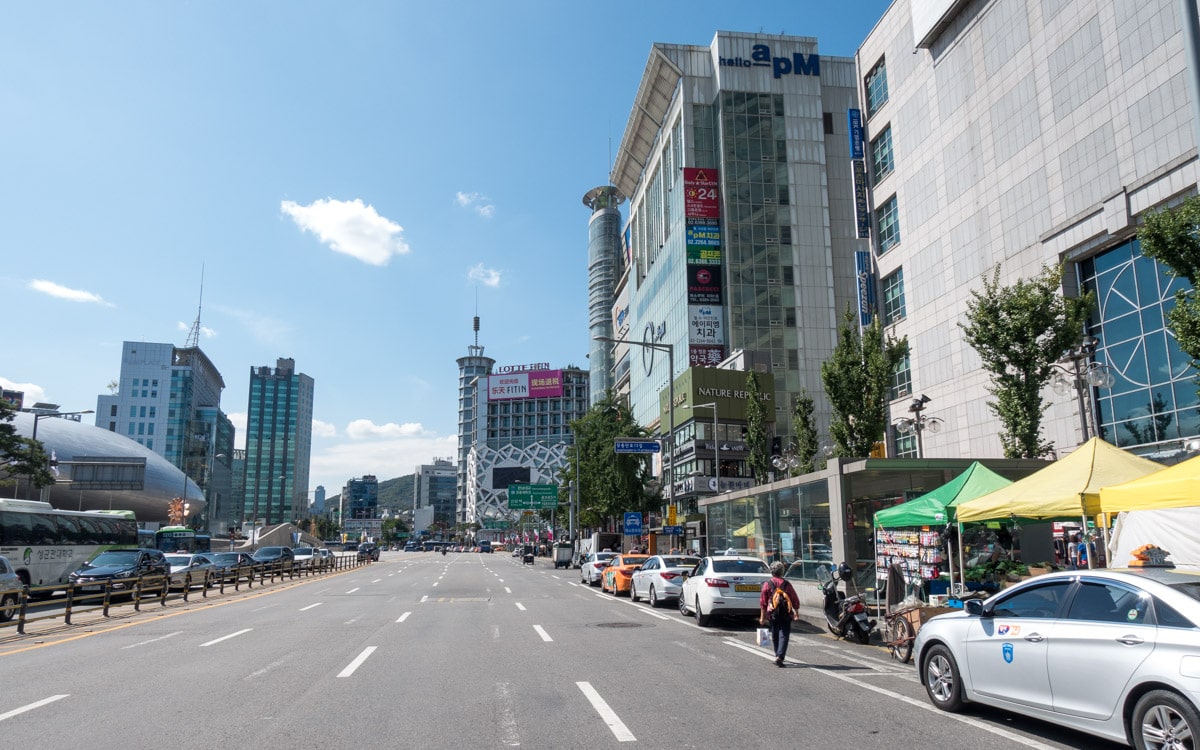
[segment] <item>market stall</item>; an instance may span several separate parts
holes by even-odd
[[[1118,565],[1125,565],[1134,551],[1145,544],[1152,544],[1170,551],[1172,562],[1179,567],[1200,568],[1200,456],[1190,459],[1129,482],[1103,487],[1100,491],[1100,507],[1104,514],[1118,514],[1107,546],[1110,559]]]

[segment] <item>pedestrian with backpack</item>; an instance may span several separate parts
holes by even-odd
[[[760,625],[769,626],[776,658],[774,662],[777,667],[783,667],[790,637],[792,622],[799,619],[799,598],[792,584],[784,578],[785,567],[783,562],[777,561],[770,566],[772,578],[763,584],[760,596]]]

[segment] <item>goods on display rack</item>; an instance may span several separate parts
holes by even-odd
[[[899,562],[910,582],[915,578],[922,580],[939,579],[944,567],[944,559],[940,532],[915,529],[892,529],[876,528],[876,574],[878,579],[886,579],[888,566],[894,562]]]

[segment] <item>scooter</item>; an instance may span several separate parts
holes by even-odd
[[[859,644],[869,644],[871,633],[877,622],[868,618],[865,604],[860,594],[849,597],[837,587],[840,580],[852,581],[853,572],[848,563],[844,562],[834,570],[830,571],[823,567],[818,571],[819,587],[823,595],[823,610],[829,631],[840,639],[852,635]],[[827,580],[822,573],[828,576]]]

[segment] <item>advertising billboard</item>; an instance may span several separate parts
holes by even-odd
[[[724,345],[724,332],[721,312],[721,308],[710,305],[689,305],[689,343],[693,345]]]
[[[685,167],[683,171],[685,204],[685,214],[686,219],[703,218],[719,219],[718,192],[718,174],[716,169]]]
[[[488,376],[488,401],[534,398],[561,397],[562,391],[562,370],[536,370],[538,371],[516,372]]]
[[[721,265],[687,265],[687,292],[689,305],[719,305],[723,304],[721,281]]]

